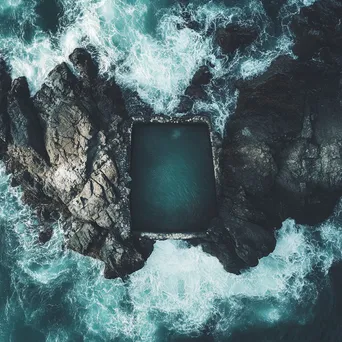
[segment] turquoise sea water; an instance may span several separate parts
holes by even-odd
[[[332,218],[319,227],[303,227],[288,219],[278,233],[276,250],[256,267],[238,276],[225,272],[217,260],[194,247],[189,248],[183,242],[169,241],[158,242],[145,267],[125,280],[104,280],[101,263],[66,250],[63,246],[63,232],[57,224],[52,240],[44,246],[37,244],[38,225],[34,214],[20,202],[20,190],[9,188],[10,178],[0,167],[0,341],[27,342],[46,341],[50,342],[79,341],[213,341],[341,341],[341,302],[339,269],[331,266],[341,261],[342,229],[338,209]],[[210,61],[215,81],[207,89],[209,103],[196,102],[195,108],[198,112],[207,111],[214,117],[217,131],[221,132],[226,118],[234,109],[237,94],[232,89],[232,82],[237,78],[250,77],[263,71],[276,56],[290,52],[291,36],[287,28],[288,18],[302,6],[309,5],[311,1],[289,0],[280,12],[282,27],[275,36],[259,1],[191,1],[186,7],[191,16],[202,24],[199,31],[184,27],[183,9],[177,1],[119,0],[0,0],[0,53],[5,56],[11,66],[13,76],[27,75],[33,94],[40,86],[48,72],[58,63],[67,59],[68,54],[77,46],[96,46],[101,70],[108,77],[115,75],[121,86],[133,89],[159,113],[172,114],[178,103],[180,94],[184,91],[196,69],[204,62]],[[212,42],[210,27],[234,21],[252,21],[262,30],[261,39],[253,44],[250,49],[228,61],[220,56]]]

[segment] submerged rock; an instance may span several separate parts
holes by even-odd
[[[225,27],[218,28],[215,34],[216,43],[220,46],[223,54],[229,54],[234,53],[237,49],[241,48],[245,48],[249,45],[254,41],[255,41],[258,36],[257,32],[254,28],[242,26],[238,24],[230,24]]]
[[[52,237],[53,233],[53,229],[52,228],[48,228],[41,231],[40,230],[39,236],[38,238],[40,243],[43,244],[47,243]]]

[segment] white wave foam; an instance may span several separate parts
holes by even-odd
[[[291,50],[293,43],[292,39],[288,35],[283,35],[277,39],[276,45],[273,50],[269,50],[261,54],[261,57],[257,58],[251,58],[242,63],[240,71],[243,79],[247,79],[252,78],[264,72],[278,56],[283,55],[288,55],[294,58],[295,57]]]
[[[22,0],[3,0],[0,4],[0,11],[2,11],[6,10],[10,8],[15,8],[21,5],[22,4]]]
[[[57,64],[68,59],[68,55],[77,47],[95,46],[101,72],[109,77],[115,75],[122,86],[136,90],[144,101],[150,104],[158,114],[171,114],[178,104],[180,96],[184,91],[194,73],[201,64],[208,62],[213,66],[214,80],[226,78],[225,88],[221,90],[220,96],[210,97],[206,104],[196,104],[195,110],[205,110],[211,113],[217,125],[218,130],[222,132],[225,120],[235,108],[232,86],[234,78],[250,78],[265,70],[274,58],[281,54],[290,53],[291,41],[288,31],[275,40],[266,33],[268,22],[260,2],[253,0],[245,7],[228,7],[212,2],[199,5],[188,5],[188,13],[203,26],[199,33],[186,27],[180,29],[184,21],[178,5],[165,9],[148,0],[138,0],[133,3],[122,0],[61,0],[64,11],[62,22],[67,25],[60,28],[55,38],[40,29],[34,22],[34,1],[24,2],[15,2],[16,8],[15,16],[19,13],[26,13],[26,19],[21,21],[22,28],[17,32],[22,32],[28,22],[35,31],[33,39],[29,41],[24,40],[21,35],[1,36],[0,41],[0,48],[9,58],[14,78],[23,75],[27,76],[33,92],[38,89],[51,69]],[[250,47],[244,55],[237,54],[230,60],[219,58],[212,36],[205,33],[215,25],[222,26],[234,21],[252,22],[259,27],[261,34],[259,40]],[[152,12],[155,16],[156,26],[151,28]],[[209,85],[207,93],[212,94],[217,91]],[[305,1],[298,1],[298,11]],[[7,0],[7,6],[15,4]],[[228,94],[229,99],[225,98],[224,93]],[[28,5],[30,10],[26,11]]]

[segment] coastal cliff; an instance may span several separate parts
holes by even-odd
[[[274,233],[286,218],[291,217],[304,224],[316,224],[329,216],[342,193],[342,107],[341,103],[342,87],[342,30],[338,19],[342,17],[342,5],[338,2],[325,0],[302,9],[299,15],[294,17],[291,24],[295,42],[293,49],[296,59],[286,56],[277,58],[264,74],[250,80],[240,80],[236,85],[239,95],[236,111],[227,121],[223,139],[215,145],[219,160],[218,199],[219,213],[204,238],[188,240],[191,244],[201,245],[203,250],[217,257],[227,271],[238,273],[241,269],[257,265],[259,259],[273,251],[276,243]],[[13,174],[12,185],[22,185],[24,201],[37,210],[42,222],[41,242],[46,241],[52,233],[49,225],[60,215],[65,231],[67,247],[80,253],[105,261],[105,277],[122,277],[141,268],[153,250],[153,240],[132,235],[130,227],[129,196],[130,190],[129,161],[129,138],[124,126],[134,116],[150,116],[154,113],[136,94],[120,88],[113,80],[105,80],[99,74],[96,64],[89,53],[82,49],[76,49],[70,57],[72,68],[64,62],[52,70],[42,88],[31,98],[28,83],[24,77],[12,80],[4,62],[0,60],[0,150],[8,171]],[[217,32],[217,42],[223,54],[228,55],[258,39],[255,29],[230,26]],[[183,97],[180,112],[190,113],[193,99],[205,97],[204,85],[211,82],[210,67],[203,65],[195,75]]]

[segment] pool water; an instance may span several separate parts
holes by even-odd
[[[187,233],[204,232],[208,227],[211,221],[216,215],[216,199],[215,180],[212,150],[208,125],[204,123],[135,123],[132,132],[132,145],[131,174],[132,180],[131,203],[132,230],[136,232],[167,233]]]

